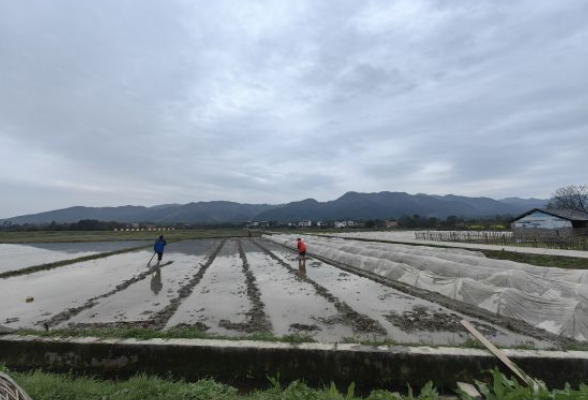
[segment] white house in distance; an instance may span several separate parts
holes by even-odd
[[[576,229],[584,229],[588,228],[588,213],[578,211],[562,209],[545,209],[535,208],[515,218],[511,223],[513,231],[532,229],[535,230],[546,230],[569,231]]]
[[[397,228],[398,226],[398,222],[397,220],[392,218],[389,218],[385,220],[385,227],[389,229],[393,228]]]
[[[303,220],[298,222],[298,227],[301,228],[310,228],[312,225],[312,221],[310,220]]]
[[[355,220],[346,220],[342,221],[336,221],[334,224],[335,228],[342,228],[353,227],[357,227],[362,225],[361,221]]]

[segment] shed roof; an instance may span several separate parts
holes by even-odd
[[[554,216],[571,221],[588,221],[588,213],[583,212],[574,210],[566,209],[553,209],[535,208],[513,219],[512,221],[516,221],[526,216],[531,214],[536,211],[542,212],[546,214]]]

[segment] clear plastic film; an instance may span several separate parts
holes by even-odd
[[[264,238],[291,248],[295,247],[297,237],[302,237],[306,243],[308,253],[339,263],[360,269],[388,279],[399,281],[414,287],[438,293],[453,299],[479,307],[497,314],[524,321],[531,325],[551,332],[580,340],[588,340],[588,272],[584,270],[574,270],[536,266],[504,260],[487,259],[481,252],[458,249],[371,242],[305,235],[268,235]]]

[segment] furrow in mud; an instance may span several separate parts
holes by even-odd
[[[251,333],[256,332],[262,332],[266,333],[272,331],[272,326],[264,310],[265,306],[261,299],[260,292],[258,288],[256,279],[252,272],[251,272],[247,258],[243,248],[241,240],[238,240],[238,250],[242,263],[243,274],[245,275],[247,290],[247,295],[252,304],[251,309],[245,314],[249,317],[247,323],[233,324],[224,327]]]
[[[337,318],[343,323],[350,325],[355,333],[360,334],[375,334],[385,336],[387,332],[378,321],[357,312],[346,303],[342,301],[331,293],[324,287],[307,277],[301,277],[298,271],[290,266],[274,253],[256,240],[251,240],[255,245],[277,262],[288,270],[292,274],[295,279],[305,282],[313,286],[317,293],[331,303],[340,314]]]
[[[195,287],[199,284],[206,272],[212,264],[220,251],[226,243],[226,239],[223,239],[210,255],[207,260],[189,282],[178,290],[178,296],[171,300],[170,304],[156,313],[155,313],[151,322],[152,327],[159,330],[163,329],[169,320],[174,314],[182,303],[182,301],[191,295]]]
[[[88,300],[81,306],[73,308],[69,308],[53,316],[47,320],[39,323],[43,325],[47,330],[49,328],[65,322],[85,310],[94,307],[97,303],[98,300],[111,296],[126,289],[130,286],[144,279],[149,276],[158,268],[163,268],[170,264],[165,264],[158,266],[154,266],[139,274],[117,285],[113,290],[98,296],[92,298]]]

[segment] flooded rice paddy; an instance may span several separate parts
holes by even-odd
[[[242,262],[237,248],[238,244],[235,240],[228,240],[220,250],[216,258],[191,295],[186,298],[167,324],[167,328],[179,325],[190,326],[195,326],[205,330],[225,335],[239,334],[247,320],[247,313],[253,305],[247,295],[245,275],[242,270]]]
[[[98,242],[76,243],[42,243],[20,244],[0,244],[0,273],[17,270],[32,266],[74,259],[106,252],[109,252],[151,244],[150,242],[140,241],[126,241],[124,242]]]
[[[233,337],[262,332],[279,336],[301,334],[322,342],[391,340],[397,343],[444,345],[458,345],[469,339],[459,321],[465,317],[496,344],[503,345],[526,345],[540,348],[550,346],[549,342],[512,332],[482,320],[464,316],[460,312],[402,292],[367,278],[345,271],[330,263],[307,258],[305,278],[299,275],[297,254],[291,250],[262,239],[211,239],[179,242],[168,245],[161,266],[146,266],[153,253],[147,249],[69,265],[55,269],[0,280],[0,324],[14,328],[50,329],[54,328],[115,326],[166,329],[189,326],[214,334]]]

